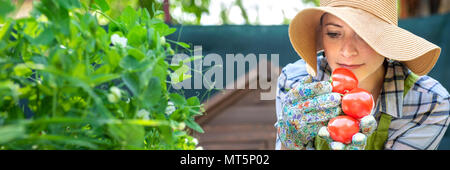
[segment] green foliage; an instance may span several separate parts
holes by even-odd
[[[172,81],[184,80],[185,65],[181,66],[182,70],[171,70],[165,58],[172,53],[171,44],[165,42],[165,36],[175,32],[160,19],[153,16],[145,9],[135,10],[131,7],[125,7],[120,16],[112,17],[106,14],[111,8],[105,0],[80,1],[76,0],[57,1],[53,0],[42,0],[37,2],[31,17],[16,20],[6,17],[9,11],[1,9],[0,41],[0,149],[196,149],[197,141],[190,135],[187,127],[200,132],[204,131],[194,120],[195,116],[202,115],[203,107],[197,97],[185,98],[178,94],[168,92],[167,85]],[[98,15],[108,19],[110,24],[106,28],[99,24]],[[171,42],[175,45],[187,45],[180,42]],[[2,1],[3,6],[8,6],[10,2]]]
[[[209,10],[210,0],[169,0],[170,8],[172,11],[176,8],[180,8],[181,11],[185,14],[193,15],[195,19],[193,20],[186,19],[182,18],[173,18],[172,21],[173,23],[190,24],[200,25],[200,22],[203,14],[209,14]],[[161,10],[163,10],[163,0],[139,0],[139,5],[144,8],[150,9],[155,8]]]
[[[172,5],[176,6],[180,6],[182,7],[182,11],[186,13],[193,14],[195,15],[196,21],[195,19],[195,24],[199,25],[200,23],[201,18],[203,13],[208,14],[209,12],[209,8],[210,0],[180,0],[176,1],[173,1],[174,4]]]
[[[320,0],[301,0],[305,3],[312,3],[316,6],[320,6]]]
[[[209,8],[210,0],[169,0],[170,7],[170,11],[173,12],[177,8],[179,8],[183,14],[193,15],[193,19],[188,19],[181,17],[177,17],[172,15],[172,24],[192,24],[199,25],[203,14],[209,14]],[[134,8],[138,7],[147,9],[151,17],[157,18],[164,19],[163,12],[163,0],[125,0],[127,1],[119,0],[95,0],[95,2],[101,2],[99,1],[110,3],[110,10],[105,12],[108,15],[114,18],[121,14],[124,10],[126,6],[130,6]],[[93,8],[100,9],[105,9],[105,7],[102,8],[102,5],[97,5]],[[101,3],[99,4],[105,4]]]
[[[3,21],[5,16],[10,13],[14,11],[15,10],[15,6],[12,4],[7,2],[11,0],[0,0],[0,4],[3,4],[1,5],[0,6],[0,21]]]

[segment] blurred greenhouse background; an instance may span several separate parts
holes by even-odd
[[[106,0],[110,5],[109,15],[119,15],[126,5],[164,11],[164,15],[158,15],[167,23],[178,30],[167,38],[188,43],[192,49],[196,46],[202,46],[204,55],[211,53],[216,53],[223,57],[227,54],[275,54],[279,54],[279,65],[270,69],[279,69],[299,59],[290,44],[287,32],[290,20],[302,9],[318,5],[319,0],[181,0],[130,0],[126,1],[114,0]],[[230,90],[208,90],[203,88],[194,90],[182,90],[186,97],[193,96],[199,96],[206,107],[206,114],[196,120],[204,128],[205,133],[193,135],[199,139],[199,145],[207,149],[274,149],[275,133],[273,126],[276,120],[275,113],[275,100],[261,101],[259,95],[260,89],[252,90],[248,89]],[[442,53],[435,67],[428,75],[440,81],[446,88],[450,90],[450,68],[446,65],[450,64],[450,0],[398,0],[400,21],[399,26],[436,44],[442,48]],[[22,7],[17,9],[15,17],[29,16],[28,10],[32,7],[31,0],[15,0],[16,4]],[[448,130],[439,148],[440,149],[450,150],[450,134]],[[99,14],[98,19],[108,25],[107,20]],[[247,72],[251,72],[252,68],[247,68]],[[241,75],[235,75],[237,80]],[[278,77],[272,77],[273,81]]]

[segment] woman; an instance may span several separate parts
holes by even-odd
[[[285,67],[278,80],[278,87],[276,103],[278,122],[274,125],[278,128],[276,149],[321,149],[328,148],[317,134],[320,127],[326,125],[327,121],[341,113],[339,108],[340,98],[334,98],[329,86],[329,77],[333,70],[342,67],[352,70],[355,74],[359,81],[359,87],[371,92],[374,98],[375,106],[371,113],[376,119],[378,127],[365,144],[365,149],[436,149],[440,142],[449,124],[449,95],[446,89],[437,81],[426,75],[434,66],[440,54],[441,48],[397,26],[397,0],[321,0],[321,7],[306,9],[298,13],[289,26],[289,34],[292,45],[302,59]],[[320,91],[322,93],[306,97],[299,97],[299,93]],[[315,107],[308,105],[316,102]]]

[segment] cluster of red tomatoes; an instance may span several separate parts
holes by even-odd
[[[336,141],[346,144],[350,143],[354,134],[358,133],[360,129],[359,126],[361,118],[365,117],[371,113],[374,104],[373,97],[370,92],[358,87],[358,81],[356,77],[353,72],[345,68],[338,68],[333,71],[331,78],[332,80],[332,91],[339,93],[343,95],[341,104],[342,110],[345,114],[345,115],[335,117],[329,121],[327,128],[331,138]]]

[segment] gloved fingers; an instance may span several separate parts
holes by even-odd
[[[301,150],[302,145],[298,146],[295,146],[293,140],[291,140],[291,139],[293,135],[291,134],[290,133],[289,128],[286,121],[280,120],[277,125],[278,127],[278,131],[277,129],[278,136],[282,144],[286,149],[293,150],[297,148],[300,148]]]
[[[332,92],[332,86],[330,82],[324,81],[318,81],[320,82],[303,83],[299,83],[297,86],[290,90],[290,93],[292,93],[294,97],[300,100],[302,100],[316,96],[323,94],[330,93]]]
[[[346,146],[346,145],[340,142],[334,141],[330,143],[329,144],[329,148],[332,150],[345,150]]]
[[[346,150],[364,150],[367,142],[367,136],[361,133],[355,133],[357,134],[353,135],[351,144],[350,144],[346,146]]]
[[[298,83],[292,88],[286,88],[287,91],[288,89],[288,94],[293,94],[294,91],[298,93],[298,90],[293,90],[296,89],[297,89],[301,87],[301,86],[305,86],[305,84],[309,84],[313,82],[313,78],[309,75],[307,76],[306,76],[300,79]],[[294,94],[296,95],[292,95],[292,97],[298,97],[298,94]]]
[[[327,93],[321,95],[306,99],[306,100],[299,101],[297,104],[295,102],[292,106],[297,108],[299,112],[306,113],[310,112],[317,111],[325,110],[329,108],[337,107],[340,105],[341,101],[341,95],[338,93]]]
[[[320,128],[318,134],[321,138],[325,139],[328,144],[329,144],[329,148],[332,150],[359,150],[360,146],[358,145],[354,145],[353,142],[351,144],[347,145],[346,145],[343,143],[335,141],[331,138],[326,126],[324,126]],[[360,139],[358,138],[357,138],[358,140]]]
[[[341,114],[342,112],[341,108],[339,106],[328,108],[324,110],[319,110],[315,112],[309,112],[305,114],[304,118],[306,122],[310,123],[323,122],[327,122],[331,119]]]
[[[312,123],[326,122],[335,117],[341,114],[342,111],[340,107],[331,107],[333,108],[328,108],[324,110],[319,110],[306,113],[299,111],[299,109],[295,108],[291,108],[286,111],[283,115],[283,119],[288,120],[293,120],[295,119],[301,121],[299,122]]]
[[[324,126],[319,129],[318,135],[327,141],[331,150],[364,150],[367,143],[367,136],[361,133],[357,133],[352,137],[352,141],[350,144],[346,145],[343,143],[335,141],[332,140],[326,126]]]
[[[361,117],[360,124],[360,128],[362,133],[368,136],[374,132],[377,127],[377,123],[375,119],[372,115],[369,115],[362,118]]]
[[[300,148],[304,148],[304,146],[316,136],[318,131],[320,127],[325,125],[325,122],[312,123],[308,123],[302,122],[297,119],[293,119],[289,120],[283,120],[279,121],[279,135],[280,139],[286,143],[285,146],[292,146]]]
[[[319,130],[318,132],[318,136],[322,137],[321,138],[325,139],[328,144],[331,144],[329,143],[333,142],[332,138],[331,138],[326,126],[322,126]]]

